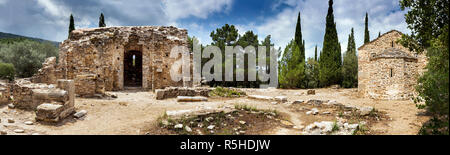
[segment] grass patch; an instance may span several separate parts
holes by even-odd
[[[230,98],[237,97],[245,96],[246,95],[245,92],[238,91],[234,89],[219,87],[217,87],[208,94],[211,96],[226,97]]]

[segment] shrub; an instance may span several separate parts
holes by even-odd
[[[41,43],[36,41],[26,40],[16,40],[18,41],[13,41],[9,43],[2,43],[0,40],[0,61],[13,64],[18,77],[30,77],[36,73],[41,67],[46,58],[58,55],[58,48],[53,45],[54,44],[48,43]]]
[[[11,81],[14,80],[15,70],[14,65],[9,63],[0,63],[0,79],[6,79]]]

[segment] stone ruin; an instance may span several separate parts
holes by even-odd
[[[173,86],[177,87],[181,86],[188,87],[192,86],[191,77],[184,77],[179,81],[171,81],[170,70],[175,61],[181,59],[180,55],[189,55],[187,36],[187,30],[173,27],[157,26],[141,26],[137,27],[115,27],[84,29],[80,29],[72,31],[69,38],[59,45],[59,61],[56,57],[47,58],[42,67],[34,76],[28,79],[20,79],[8,84],[0,82],[0,104],[7,104],[11,102],[10,107],[36,111],[36,121],[57,122],[74,113],[74,100],[76,95],[82,97],[94,97],[106,95],[105,91],[117,91],[129,88],[148,89],[162,89]],[[185,91],[185,94],[205,95],[209,93],[205,91]],[[174,47],[178,47],[179,57],[175,58],[169,56]],[[169,92],[163,93],[163,98],[170,98],[175,94]],[[192,66],[190,66],[192,74]]]
[[[212,88],[196,88],[178,87],[168,87],[168,88],[156,90],[156,99],[158,100],[162,100],[170,98],[176,98],[179,96],[200,96],[209,97],[209,93],[214,89]]]
[[[55,84],[57,79],[71,79],[75,81],[76,90],[76,94],[82,97],[91,97],[97,94],[104,94],[105,91],[114,91],[123,90],[129,88],[156,89],[161,89],[171,86],[192,86],[191,77],[185,77],[178,81],[171,80],[170,71],[172,65],[180,58],[172,58],[169,56],[172,48],[177,47],[184,50],[181,53],[188,52],[187,30],[173,27],[155,26],[140,26],[138,27],[113,27],[86,29],[80,29],[72,31],[69,38],[60,45],[59,60],[57,64],[55,58],[49,58],[44,64],[42,69],[32,78],[32,82],[37,83]]]
[[[396,30],[392,30],[382,35],[376,39],[362,46],[358,50],[358,92],[360,96],[374,99],[391,100],[402,100],[409,99],[415,95],[415,87],[418,77],[424,72],[427,61],[425,54],[417,54],[397,43],[397,40],[401,38],[402,33]]]
[[[22,109],[32,110],[36,111],[36,120],[40,121],[53,122],[57,122],[75,112],[74,106],[75,92],[75,86],[73,80],[65,80],[61,79],[56,82],[56,86],[52,84],[33,83],[26,79],[21,79],[16,81],[12,86],[12,92],[13,98],[12,102],[13,106]]]
[[[3,104],[5,104],[9,102],[10,98],[11,94],[10,96],[10,89],[9,84],[5,83],[0,81],[0,105]]]

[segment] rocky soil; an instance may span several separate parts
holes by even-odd
[[[85,110],[85,115],[78,118],[72,116],[57,124],[45,124],[34,121],[35,113],[14,108],[9,108],[6,104],[0,105],[0,128],[1,134],[13,135],[18,134],[30,135],[35,134],[91,135],[100,134],[104,135],[115,134],[130,135],[153,134],[185,134],[169,128],[174,128],[186,130],[186,125],[190,125],[193,134],[197,134],[196,129],[200,130],[204,134],[239,134],[291,135],[314,134],[366,134],[413,135],[417,133],[423,123],[430,118],[424,115],[424,111],[417,109],[412,101],[383,101],[360,98],[356,95],[356,89],[317,89],[308,96],[307,90],[247,89],[241,89],[248,95],[268,96],[272,100],[261,100],[244,97],[235,98],[211,97],[206,102],[177,102],[176,98],[161,100],[155,100],[155,94],[144,91],[133,91],[111,92],[118,98],[96,99],[75,98],[75,107],[77,112]],[[161,118],[169,111],[175,111],[208,108],[216,109],[226,107],[235,107],[235,105],[246,105],[255,109],[276,111],[279,116],[267,119],[268,115],[264,115],[248,113],[243,109],[231,114],[237,121],[230,121],[227,115],[220,117],[216,114],[203,116],[201,120],[191,125],[185,121],[177,124],[173,123],[173,127],[161,128]],[[216,124],[210,124],[205,122],[207,117],[212,117]],[[245,121],[246,128],[234,130],[240,126],[240,121]],[[256,115],[259,119],[272,120],[258,124]],[[214,125],[214,133],[207,129],[209,125]],[[315,104],[315,100],[322,101],[322,104]],[[202,128],[198,127],[199,123],[205,123]],[[226,128],[219,126],[223,124],[228,124]],[[184,124],[181,129],[178,124]],[[343,106],[334,106],[336,103]],[[369,111],[366,115],[364,111]]]

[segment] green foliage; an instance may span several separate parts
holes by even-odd
[[[210,36],[213,42],[212,41],[212,45],[219,47],[223,53],[225,52],[225,46],[233,46],[235,45],[239,35],[237,30],[234,25],[225,24],[223,27],[219,28],[212,32],[211,32]],[[223,54],[224,57],[225,54]]]
[[[424,124],[419,134],[448,134],[449,108],[449,52],[448,43],[449,39],[448,35],[449,27],[449,0],[401,0],[400,4],[403,10],[409,7],[407,15],[405,15],[408,26],[412,31],[411,35],[404,35],[399,42],[403,45],[417,52],[422,52],[426,49],[429,61],[426,67],[427,71],[419,78],[416,89],[419,93],[419,97],[415,98],[415,102],[420,102],[425,101],[425,105],[417,106],[420,108],[425,108],[433,117],[430,121]]]
[[[0,63],[0,79],[6,79],[10,81],[13,81],[14,79],[15,72],[15,68],[14,68],[13,64],[7,63]]]
[[[332,131],[330,132],[335,132],[340,130],[339,126],[337,122],[338,121],[334,121],[332,127]]]
[[[319,86],[319,82],[318,78],[319,74],[319,63],[315,60],[312,58],[308,58],[307,62],[306,63],[306,68],[305,72],[306,76],[305,80],[306,82],[306,88],[316,88]]]
[[[405,35],[403,39],[410,38],[409,42],[402,42],[406,45],[412,49],[420,52],[427,48],[431,46],[433,39],[438,37],[444,33],[448,33],[448,29],[444,31],[444,27],[448,26],[449,16],[449,10],[450,2],[447,0],[400,0],[400,5],[403,11],[404,10],[409,7],[408,12],[405,16],[406,22],[408,24],[408,28],[412,30],[411,35]],[[414,44],[416,46],[410,46]],[[448,37],[446,41],[448,42]]]
[[[58,48],[48,42],[41,43],[36,41],[26,40],[22,40],[24,41],[19,41],[11,43],[6,44],[0,43],[0,61],[7,63],[11,63],[15,67],[16,75],[19,77],[30,77],[38,71],[42,67],[42,63],[44,62],[46,58],[54,56],[58,56]]]
[[[279,68],[279,82],[280,88],[298,88],[305,87],[304,81],[305,77],[305,65],[304,61],[301,61],[300,50],[299,46],[298,46],[294,40],[292,40],[286,47],[284,51],[284,55],[279,63],[280,70]]]
[[[226,88],[220,87],[216,87],[216,88],[208,94],[211,96],[228,97],[238,97],[245,96],[245,92],[235,91],[237,90]]]
[[[306,80],[306,73],[305,50],[305,42],[302,38],[301,25],[301,18],[299,12],[298,16],[295,34],[294,40],[291,41],[286,47],[283,54],[282,58],[279,63],[279,82],[280,88],[308,88],[308,83]]]
[[[69,38],[70,37],[70,33],[74,30],[75,30],[74,18],[72,14],[71,13],[70,17],[69,32],[68,30],[69,34]]]
[[[106,27],[106,25],[103,13],[102,12],[99,18],[99,27]]]
[[[353,27],[349,36],[347,50],[345,54],[344,55],[344,60],[342,70],[343,68],[343,79],[342,86],[346,88],[356,88],[358,83],[358,62],[356,52],[356,48]]]
[[[370,33],[368,29],[368,14],[366,11],[365,24],[365,31],[364,40],[364,44],[368,43],[369,41],[370,43]]]
[[[342,80],[342,64],[341,49],[340,44],[338,38],[336,27],[336,23],[334,21],[333,6],[333,0],[329,0],[329,6],[328,13],[326,19],[326,26],[323,47],[320,57],[319,64],[320,67],[319,76],[320,87],[324,87],[337,84],[340,85]]]

